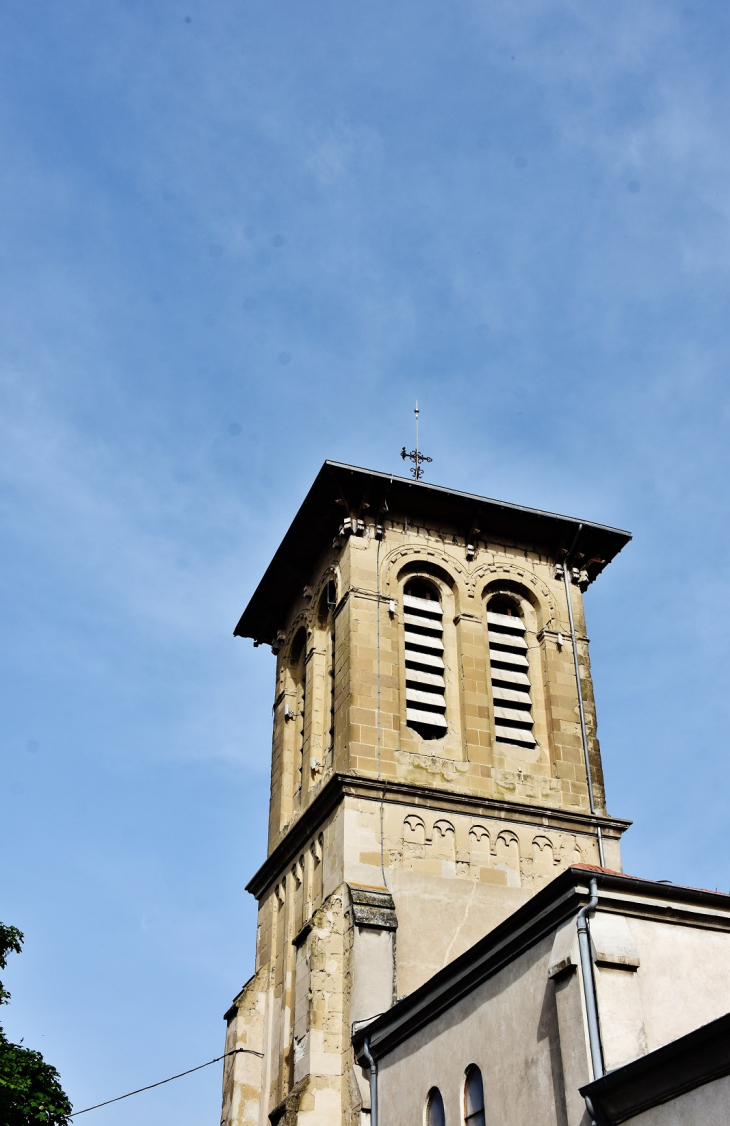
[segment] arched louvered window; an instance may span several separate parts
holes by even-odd
[[[403,596],[404,616],[406,703],[406,723],[425,739],[438,739],[446,735],[445,667],[443,633],[443,614],[437,585],[420,578],[413,578],[406,583]]]
[[[479,1068],[475,1065],[470,1065],[466,1072],[464,1091],[464,1120],[465,1126],[485,1126],[485,1116],[484,1097],[482,1076]]]
[[[445,1126],[445,1112],[443,1099],[441,1093],[438,1088],[435,1087],[430,1090],[427,1098],[426,1111],[426,1126]]]
[[[506,595],[498,594],[491,597],[487,606],[487,616],[492,692],[494,709],[495,738],[499,742],[532,747],[537,743],[533,733],[533,721],[525,626],[518,601]]]
[[[336,594],[337,588],[334,580],[330,580],[327,584],[320,600],[319,613],[320,626],[325,630],[325,643],[326,649],[327,671],[325,678],[325,729],[327,733],[326,746],[328,750],[332,750],[334,743],[335,689],[336,630],[334,614],[337,599]]]
[[[301,794],[303,771],[304,732],[306,701],[306,630],[302,627],[297,633],[291,646],[291,664],[295,690],[294,711],[293,719],[295,728],[294,765],[295,770],[294,781],[294,798],[298,801]]]

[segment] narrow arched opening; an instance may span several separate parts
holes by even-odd
[[[443,1098],[439,1089],[433,1086],[428,1094],[426,1103],[425,1126],[445,1126],[445,1111]]]
[[[472,1064],[466,1069],[464,1085],[464,1126],[485,1126],[485,1107],[482,1074],[478,1066]]]
[[[306,703],[306,651],[307,631],[302,626],[295,635],[290,650],[290,665],[294,689],[294,698],[293,717],[295,731],[294,748],[294,776],[293,783],[295,806],[301,799],[303,773],[304,733]]]
[[[337,602],[337,586],[334,579],[330,579],[326,584],[321,596],[318,609],[318,619],[320,627],[325,633],[326,664],[324,712],[326,718],[324,727],[327,733],[326,748],[330,753],[334,749],[335,727],[335,682],[336,660],[336,629],[335,610]]]
[[[406,697],[406,724],[427,740],[443,738],[447,731],[446,711],[443,612],[438,584],[420,576],[414,576],[406,581],[403,590],[403,611]]]
[[[523,747],[534,747],[537,743],[533,733],[534,725],[526,632],[520,600],[510,593],[496,592],[487,601],[487,620],[495,738],[497,742]]]

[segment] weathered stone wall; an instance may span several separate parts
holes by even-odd
[[[297,889],[276,908],[283,914],[277,925],[286,938],[272,951],[270,963],[263,966],[239,994],[229,1012],[226,1051],[244,1047],[265,1053],[264,1064],[256,1057],[238,1056],[226,1063],[222,1122],[229,1126],[247,1126],[266,1122],[273,1111],[274,1121],[309,1126],[358,1122],[363,1101],[367,1107],[368,1089],[355,1062],[351,1044],[352,1021],[369,1018],[391,1006],[395,998],[395,916],[391,896],[376,889],[352,889],[344,883],[318,905],[292,940],[288,938],[298,908]]]
[[[257,972],[243,988],[226,1015],[227,1025],[225,1052],[230,1053],[237,1049],[247,1049],[246,1053],[229,1056],[224,1061],[223,1084],[223,1105],[221,1121],[231,1126],[259,1126],[262,1109],[262,1091],[264,1080],[264,1061],[258,1055],[248,1054],[248,1050],[265,1056],[270,968],[266,967]]]
[[[227,1070],[223,1122],[230,1126],[276,1121],[303,1126],[358,1123],[370,1096],[350,1046],[351,1021],[363,1018],[363,996],[382,1006],[414,988],[477,940],[563,869],[577,862],[598,863],[595,820],[590,816],[564,585],[555,560],[535,545],[476,541],[472,550],[456,529],[412,525],[405,516],[391,514],[379,539],[372,524],[328,547],[282,628],[277,657],[273,730],[269,852],[278,865],[259,886],[260,907],[255,976],[237,1000],[228,1036],[261,1041],[266,1058],[256,1087],[250,1071]],[[426,740],[406,724],[402,595],[406,580],[422,574],[438,585],[443,608],[447,731],[442,739]],[[495,741],[485,602],[502,590],[519,599],[526,628],[536,747],[522,748]],[[598,813],[605,810],[581,590],[571,586]],[[350,885],[368,886],[393,895],[399,929],[355,923]],[[606,822],[606,863],[620,870],[619,828]],[[334,808],[323,803],[337,776],[353,782]],[[333,611],[322,607],[329,583],[337,594]],[[334,700],[334,736],[329,735]]]
[[[339,548],[326,550],[312,585],[293,608],[278,655],[273,744],[270,851],[317,794],[334,770],[414,781],[422,785],[460,789],[481,795],[585,810],[589,809],[565,591],[555,561],[526,545],[485,545],[468,561],[464,544],[445,530],[407,527],[391,520],[381,541],[368,534],[347,537]],[[443,598],[448,730],[442,740],[425,740],[405,723],[401,591],[407,578],[422,573],[438,583]],[[504,590],[518,596],[525,611],[537,748],[521,748],[494,741],[485,607],[488,595]],[[596,800],[599,812],[605,809],[590,669],[580,585],[571,585]],[[296,715],[297,689],[292,673],[292,648],[302,627],[307,631],[306,682],[303,716]],[[323,592],[330,581],[336,584],[338,604],[331,623],[324,628],[318,615]],[[332,654],[330,631],[335,628],[335,745],[328,741]],[[304,763],[300,794],[297,789],[297,761]]]

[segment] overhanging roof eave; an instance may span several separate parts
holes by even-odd
[[[569,546],[579,525],[583,525],[583,543],[594,556],[589,579],[594,579],[632,537],[629,532],[596,523],[464,492],[425,482],[329,460],[322,466],[234,630],[236,636],[249,637],[258,642],[270,643],[282,627],[292,601],[311,577],[311,571],[337,530],[348,509],[354,515],[365,509],[365,498],[370,513],[386,500],[390,512],[407,512],[419,518],[463,526],[465,536],[476,519],[489,524],[489,534],[519,541],[535,536],[555,550]]]
[[[398,482],[411,488],[458,498],[477,503],[492,505],[500,509],[563,522],[576,527],[581,523],[585,529],[590,528],[621,537],[627,542],[631,540],[632,534],[628,531],[599,523],[531,507],[503,501],[478,494],[473,494],[423,481],[417,481],[409,477],[403,477],[326,459],[323,466],[367,475],[385,482]]]

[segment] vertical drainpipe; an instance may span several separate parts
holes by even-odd
[[[577,925],[580,958],[592,1068],[594,1081],[605,1074],[593,965],[591,950],[591,942],[588,916],[595,911],[598,901],[596,878],[592,878],[589,885],[591,897],[588,903],[578,912]],[[596,1116],[590,1098],[586,1096],[585,1101],[593,1126],[596,1126]]]
[[[594,1080],[603,1076],[604,1068],[593,967],[591,949],[591,943],[588,917],[595,909],[598,903],[597,888],[597,879],[591,878],[590,885],[591,899],[579,912],[576,920],[578,935],[580,960],[582,973],[593,1075]]]
[[[378,1120],[377,1089],[377,1065],[370,1051],[370,1036],[365,1036],[363,1043],[362,1054],[369,1068],[370,1099],[371,1103],[370,1126],[377,1126]]]
[[[572,558],[578,539],[583,527],[582,522],[578,527],[572,545],[563,563],[563,573],[568,611],[576,681],[582,742],[584,755],[590,810],[591,814],[595,816],[596,812],[586,724],[576,640],[569,575],[569,562]],[[597,837],[600,863],[601,867],[605,867],[603,841],[601,827],[597,825]]]

